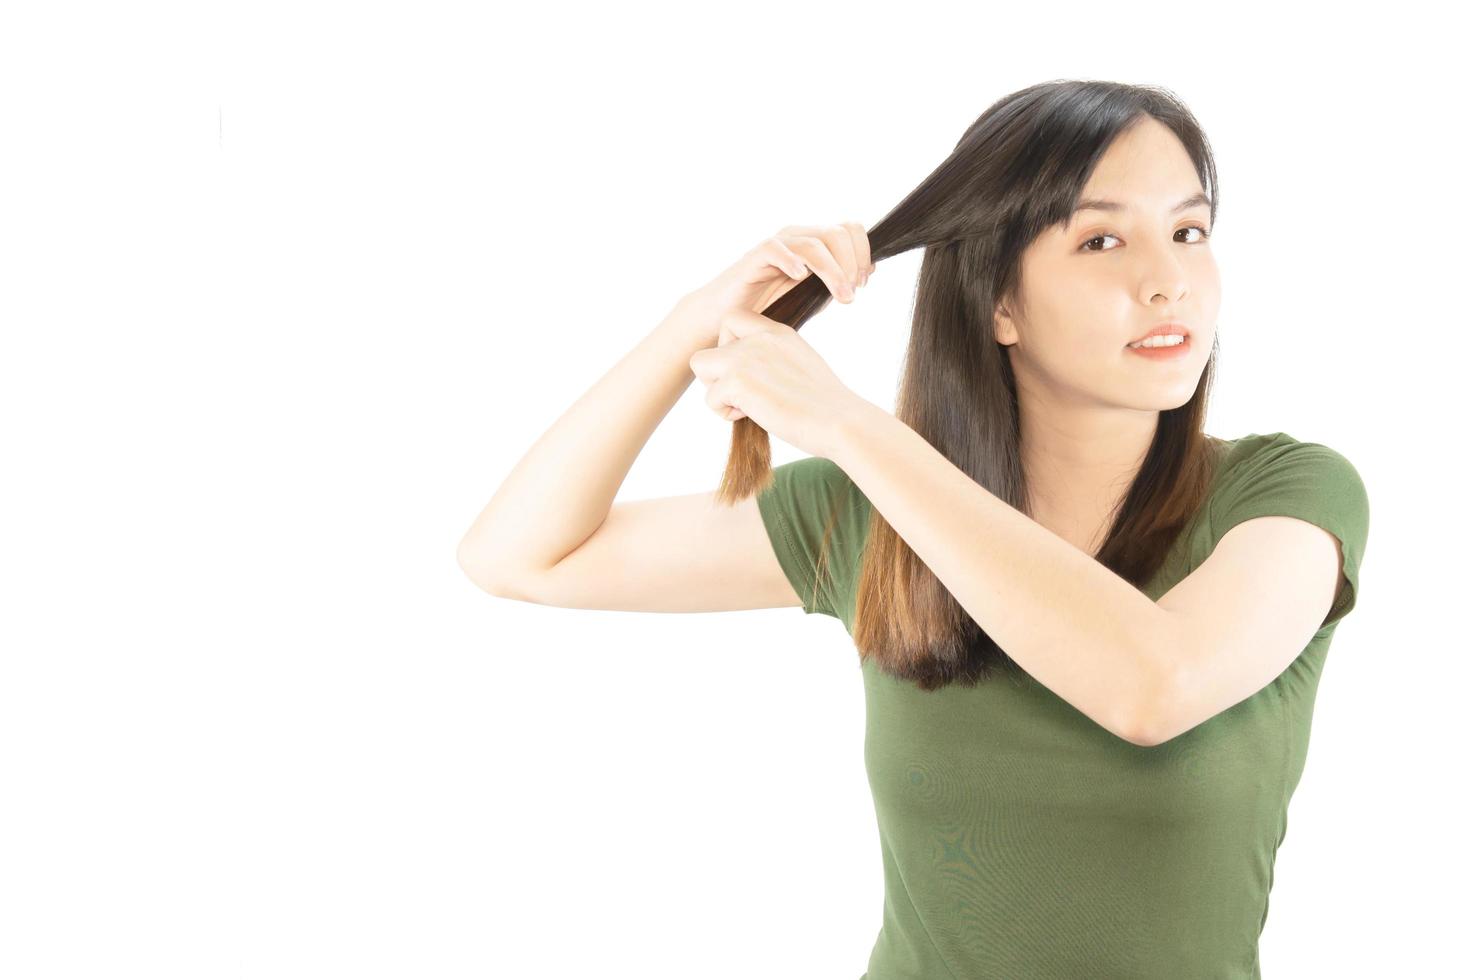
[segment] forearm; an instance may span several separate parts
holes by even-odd
[[[624,478],[649,438],[695,378],[688,362],[694,351],[711,344],[702,337],[708,331],[687,299],[678,302],[663,321],[590,388],[545,431],[510,472],[465,535],[458,549],[459,563],[479,581],[514,579],[517,574],[544,571],[581,545],[605,520]]]
[[[1134,741],[1145,728],[1146,713],[1165,696],[1167,678],[1157,641],[1166,613],[1132,584],[977,483],[901,421],[869,402],[869,408],[848,419],[836,441],[840,451],[832,458],[979,625],[1022,668],[1052,692],[1119,737]]]

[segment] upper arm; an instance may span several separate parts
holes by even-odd
[[[1260,453],[1210,506],[1209,527],[1216,544],[1201,565],[1157,601],[1164,618],[1162,657],[1175,668],[1166,703],[1153,706],[1148,718],[1152,745],[1177,736],[1251,696],[1278,678],[1321,631],[1331,628],[1355,606],[1369,523],[1369,504],[1362,479],[1349,461],[1324,445],[1285,440]]]
[[[778,562],[753,495],[728,507],[716,501],[714,491],[695,494],[614,503],[605,521],[583,543],[548,570],[520,575],[494,592],[505,597],[558,607],[652,612],[694,612],[739,610],[801,605],[801,601]]]
[[[1206,561],[1156,602],[1167,617],[1168,649],[1162,653],[1175,667],[1166,703],[1152,710],[1146,744],[1157,744],[1185,732],[1261,690],[1280,675],[1309,643],[1346,584],[1338,539],[1316,525],[1289,516],[1263,516],[1246,521],[1226,532]]]

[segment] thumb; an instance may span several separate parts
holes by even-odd
[[[795,333],[794,328],[764,315],[741,308],[732,308],[720,319],[721,337],[725,334],[736,340],[764,333]]]

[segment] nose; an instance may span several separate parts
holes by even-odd
[[[1178,304],[1188,295],[1187,269],[1183,260],[1176,250],[1185,246],[1170,242],[1169,247],[1143,246],[1141,256],[1142,268],[1138,283],[1139,299],[1145,306],[1151,306],[1158,295],[1162,296],[1166,304]]]

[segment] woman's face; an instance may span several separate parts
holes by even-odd
[[[1020,275],[1022,302],[1015,311],[1002,304],[996,315],[996,340],[1008,347],[1019,390],[1046,403],[1060,402],[1155,411],[1179,407],[1192,398],[1211,352],[1220,302],[1220,276],[1207,234],[1211,232],[1208,207],[1196,171],[1183,145],[1165,125],[1147,117],[1114,141],[1096,167],[1068,224],[1052,225],[1022,255]],[[1179,321],[1188,327],[1188,344],[1177,357],[1155,358],[1130,352],[1126,345],[1166,321]],[[1115,202],[1117,210],[1084,208],[1093,201]]]

